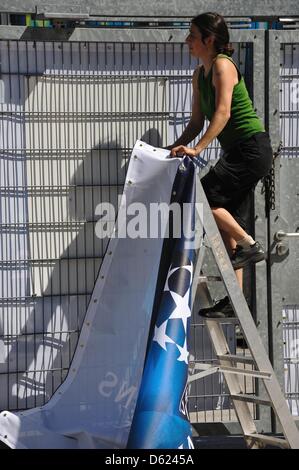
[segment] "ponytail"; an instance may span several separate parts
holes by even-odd
[[[228,44],[217,49],[217,52],[223,54],[228,55],[230,57],[232,56],[234,52],[234,48],[232,46],[230,42],[229,44]]]

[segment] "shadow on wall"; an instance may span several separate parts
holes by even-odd
[[[26,304],[26,321],[15,337],[6,345],[10,351],[2,369],[7,371],[7,397],[3,397],[6,402],[0,407],[10,410],[29,408],[40,406],[47,402],[66,377],[76,346],[95,281],[105,253],[109,239],[100,239],[96,237],[95,226],[99,218],[94,212],[100,202],[111,202],[117,214],[118,196],[122,194],[129,159],[129,155],[115,141],[108,144],[99,144],[85,157],[72,176],[68,193],[67,212],[64,218],[69,224],[53,227],[51,247],[43,246],[43,237],[39,238],[41,246],[35,246],[35,254],[40,260],[36,266],[31,263],[30,281],[35,285],[42,286],[40,294],[28,300]],[[154,146],[161,146],[162,139],[158,131],[152,127],[140,139]],[[51,252],[60,255],[51,260]],[[55,203],[53,197],[51,204]]]

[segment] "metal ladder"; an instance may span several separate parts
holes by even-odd
[[[206,319],[205,321],[218,361],[217,365],[202,365],[203,372],[193,374],[189,377],[189,381],[196,380],[216,372],[222,372],[239,422],[243,432],[246,443],[249,448],[260,448],[270,445],[284,448],[299,449],[299,432],[290,411],[260,337],[244,296],[239,286],[232,266],[198,176],[197,174],[196,183],[196,200],[202,204],[202,211],[196,224],[197,232],[200,223],[207,237],[225,287],[236,314],[236,319],[225,319],[225,324],[230,322],[239,324],[251,354],[250,356],[244,356],[231,354],[221,325],[224,320],[212,319]],[[285,439],[258,433],[255,423],[250,410],[249,403],[270,406],[278,419]],[[211,306],[211,299],[206,282],[207,278],[200,276],[204,255],[203,250],[199,249],[195,268],[192,292],[192,306],[196,295],[200,296],[202,306]],[[263,381],[268,399],[245,394],[239,378],[240,376],[250,376]],[[238,364],[249,364],[254,367],[254,371],[238,367]]]

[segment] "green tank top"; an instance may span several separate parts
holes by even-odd
[[[247,139],[256,133],[265,131],[264,127],[253,108],[253,105],[248,93],[244,80],[238,68],[232,59],[228,56],[224,54],[218,54],[216,58],[223,57],[231,61],[236,67],[238,72],[239,82],[234,86],[232,98],[231,111],[231,116],[225,127],[217,137],[223,149],[227,150],[232,147],[237,143]],[[200,105],[201,111],[207,118],[210,122],[215,112],[215,89],[212,83],[212,66],[207,77],[204,76],[204,68],[201,67],[198,80],[200,92]]]

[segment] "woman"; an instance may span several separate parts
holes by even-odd
[[[217,163],[201,181],[218,227],[230,256],[239,284],[242,289],[243,269],[247,264],[259,262],[265,258],[265,254],[260,244],[247,233],[245,220],[248,213],[251,196],[258,181],[268,173],[272,164],[272,151],[269,137],[254,110],[246,88],[244,80],[238,68],[231,58],[233,51],[229,44],[229,33],[224,18],[216,13],[204,13],[194,18],[191,22],[190,32],[186,40],[191,54],[203,62],[194,72],[192,80],[193,90],[192,114],[189,124],[179,139],[169,147],[172,156],[186,155],[196,157],[217,137],[224,152]],[[234,313],[227,296],[210,309],[204,309],[199,312],[202,316],[219,317],[230,316]],[[194,148],[186,147],[202,130],[205,117],[210,121],[208,128]]]

